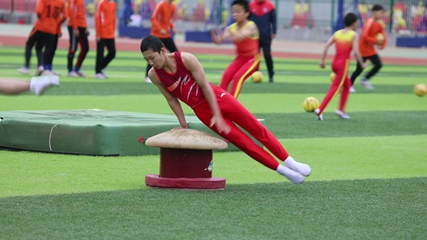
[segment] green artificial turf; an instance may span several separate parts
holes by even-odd
[[[324,121],[317,121],[314,114],[303,112],[302,101],[311,95],[321,101],[329,87],[329,69],[320,69],[316,60],[275,59],[275,83],[254,84],[247,80],[238,99],[258,118],[264,118],[267,126],[296,160],[310,164],[313,172],[304,184],[296,186],[277,173],[264,167],[241,152],[214,153],[214,176],[227,178],[227,185],[224,191],[184,191],[146,188],[144,181],[145,175],[159,172],[159,156],[117,157],[102,157],[40,153],[0,149],[0,239],[423,239],[427,238],[426,223],[427,145],[427,97],[416,97],[411,90],[416,83],[427,83],[425,66],[385,65],[373,80],[375,91],[364,90],[357,82],[355,94],[351,94],[347,107],[351,120],[342,120],[333,113],[337,106],[338,98],[333,99],[324,114]],[[94,51],[90,52],[82,68],[88,78],[66,78],[66,50],[58,49],[53,68],[62,74],[60,87],[51,88],[41,97],[29,93],[17,96],[0,96],[0,111],[33,110],[99,109],[168,114],[172,113],[164,98],[154,86],[143,82],[146,64],[138,52],[119,52],[106,71],[110,79],[98,80],[93,78]],[[23,64],[23,48],[0,48],[0,63],[0,78],[16,78],[29,81],[30,76],[18,75],[16,71]],[[222,71],[233,58],[229,56],[197,55],[205,69],[208,79],[216,84],[220,81]],[[185,113],[191,116],[192,110],[184,106]],[[261,70],[266,76],[265,65],[262,61]]]

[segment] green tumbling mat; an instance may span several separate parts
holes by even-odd
[[[51,110],[45,111],[20,111],[0,112],[0,147],[27,150],[57,153],[84,154],[89,155],[119,155],[123,156],[130,155],[140,155],[159,154],[159,148],[149,147],[144,144],[145,140],[151,136],[170,130],[180,125],[175,115],[168,115],[98,110],[69,110],[65,111]],[[218,136],[209,129],[194,116],[186,116],[189,128],[205,131]],[[229,143],[229,147],[222,151],[234,151],[238,150],[235,146]],[[260,120],[263,124],[265,120]]]

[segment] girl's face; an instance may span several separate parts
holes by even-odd
[[[236,4],[232,6],[232,16],[234,21],[237,22],[243,22],[248,19],[249,13],[250,12],[246,12],[243,6]]]

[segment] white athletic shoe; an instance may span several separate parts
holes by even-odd
[[[36,71],[34,76],[39,76],[43,73],[44,69],[44,67],[43,66],[39,66]]]
[[[61,76],[59,75],[61,74],[53,70],[51,70],[52,74],[57,76]]]
[[[30,90],[34,92],[36,95],[40,95],[49,87],[53,85],[59,85],[59,77],[55,75],[43,75],[45,76],[40,76],[32,77],[31,79],[30,86]]]
[[[29,74],[30,73],[30,69],[25,67],[21,68],[17,70],[20,74]]]
[[[55,75],[52,71],[48,70],[44,70],[41,75]]]
[[[351,92],[349,93],[355,93],[356,91],[354,87],[352,85],[349,91]]]
[[[305,178],[303,175],[285,166],[281,165],[280,164],[276,171],[280,174],[284,176],[288,179],[293,183],[296,184],[300,184],[304,182]]]
[[[106,79],[105,75],[101,73],[96,73],[98,74],[95,74],[94,78],[99,79]]]
[[[80,76],[76,73],[78,72],[72,71],[68,73],[67,76],[72,77],[78,77]]]
[[[289,168],[303,175],[304,176],[309,176],[311,172],[311,170],[310,166],[306,164],[300,163],[296,161],[290,156],[284,161],[284,162],[288,168]]]
[[[147,76],[146,78],[145,76],[144,82],[148,83],[152,83],[151,79]]]
[[[317,120],[323,121],[323,114],[320,114],[319,116],[320,109],[316,109],[314,112],[316,115],[317,116]]]
[[[101,74],[106,78],[104,79],[108,78],[108,77],[105,72],[103,68],[101,71]]]
[[[344,119],[350,119],[350,116],[343,112],[339,110],[336,110],[335,113],[340,117]]]
[[[371,90],[375,89],[374,88],[370,82],[368,82],[370,81],[366,79],[362,79],[360,82],[362,86],[363,85],[366,89]]]

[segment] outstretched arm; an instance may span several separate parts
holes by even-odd
[[[208,103],[213,114],[211,121],[211,128],[214,124],[219,132],[229,133],[230,127],[225,123],[218,105],[217,100],[212,89],[212,88],[206,78],[203,68],[200,63],[195,56],[189,53],[181,53],[182,58],[185,66],[191,73],[196,83],[201,89]]]
[[[166,98],[167,102],[171,109],[174,113],[176,115],[181,127],[185,128],[189,128],[188,127],[183,110],[178,99],[174,96],[168,91],[165,88],[158,78],[156,73],[155,73],[154,69],[151,69],[148,74],[148,76],[152,82],[154,84],[158,87],[160,91],[164,96]]]

